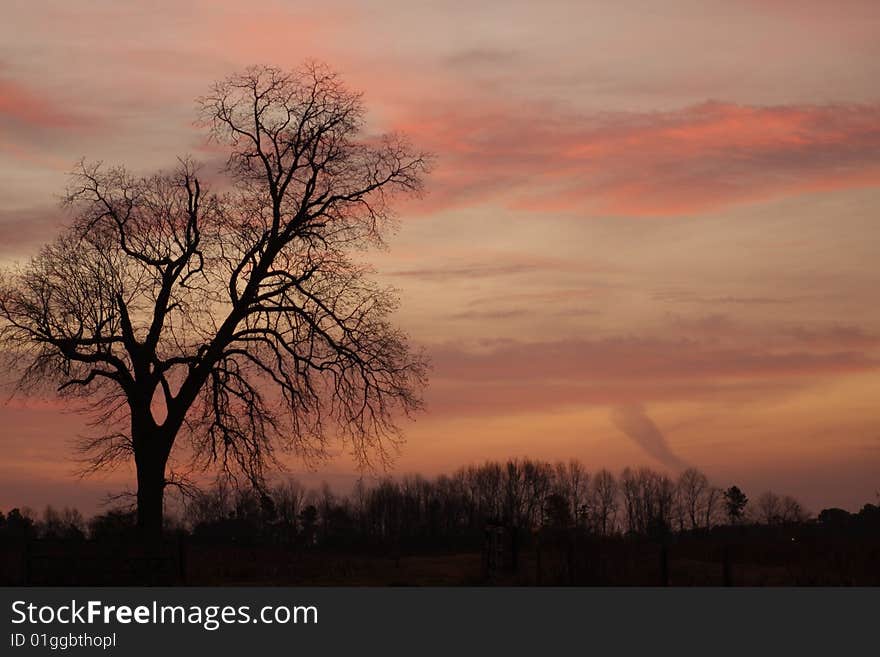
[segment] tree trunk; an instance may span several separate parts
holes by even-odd
[[[161,477],[158,479],[145,469],[138,467],[138,529],[147,534],[156,536],[162,533],[162,509],[164,505],[165,489],[165,483]]]
[[[139,530],[147,536],[157,537],[161,535],[163,526],[165,475],[165,468],[169,451],[164,448],[164,437],[159,435],[153,435],[148,437],[140,436],[140,440],[135,441],[135,457],[137,472],[137,525]]]

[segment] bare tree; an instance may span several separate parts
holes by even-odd
[[[297,526],[297,519],[300,512],[305,494],[305,488],[296,479],[290,478],[288,480],[280,483],[273,487],[271,491],[271,495],[276,507],[279,522],[290,529],[295,533]]]
[[[778,495],[771,491],[767,491],[758,498],[756,503],[757,509],[758,519],[768,525],[779,524],[782,520],[782,502]]]
[[[704,494],[703,513],[703,528],[708,531],[716,524],[724,520],[720,517],[723,511],[724,491],[717,487],[710,485]]]
[[[697,469],[691,467],[682,472],[678,480],[678,490],[683,510],[692,530],[696,530],[700,525],[702,519],[706,493],[710,487],[707,477]]]
[[[72,227],[25,266],[5,274],[0,289],[1,346],[22,368],[23,387],[51,384],[62,394],[87,399],[103,432],[84,446],[95,469],[132,457],[137,469],[138,524],[144,530],[161,532],[164,487],[172,480],[168,467],[172,449],[186,443],[190,462],[262,485],[265,468],[276,462],[276,446],[287,447],[303,458],[324,456],[328,440],[340,436],[362,464],[387,457],[398,436],[397,416],[418,409],[427,363],[388,321],[397,301],[394,292],[370,282],[370,269],[354,261],[351,251],[381,244],[393,194],[418,192],[427,161],[400,137],[364,138],[364,109],[359,95],[346,90],[335,74],[315,63],[289,73],[271,67],[251,68],[218,83],[199,103],[203,122],[229,155],[226,167],[231,189],[222,195],[208,191],[195,165],[185,159],[175,172],[139,178],[122,169],[83,164],[74,176],[66,199],[75,216]]]
[[[507,462],[504,469],[504,483],[503,520],[519,527],[529,527],[541,525],[544,498],[550,482],[550,468],[545,464],[535,463],[528,459],[512,459]]]
[[[603,536],[615,532],[618,507],[618,485],[612,473],[606,469],[602,469],[593,476],[589,492],[593,529]]]
[[[555,466],[555,484],[556,492],[566,498],[573,518],[577,526],[582,526],[585,522],[589,513],[588,497],[590,478],[582,463],[574,459],[570,459],[568,463],[558,462]]]
[[[637,534],[663,534],[672,528],[676,487],[672,480],[667,476],[644,467],[635,470],[626,467],[620,476],[620,489],[623,495],[628,531]]]
[[[65,507],[60,512],[50,505],[45,508],[42,520],[39,524],[39,533],[42,538],[67,539],[85,536],[86,523],[82,515],[76,508]]]
[[[810,516],[797,499],[789,495],[782,496],[780,504],[780,518],[783,523],[801,523],[806,521]]]

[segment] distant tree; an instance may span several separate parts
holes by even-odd
[[[757,519],[767,525],[800,523],[805,521],[810,517],[799,501],[789,495],[781,496],[769,491],[762,494],[756,502]]]
[[[547,497],[551,491],[553,483],[553,468],[549,463],[526,459],[521,466],[523,483],[525,496],[524,501],[525,505],[522,511],[522,520],[518,522],[516,526],[529,527],[540,525],[542,512]]]
[[[773,525],[782,522],[782,507],[780,497],[771,491],[767,491],[759,496],[756,502],[756,507],[757,519],[761,522],[768,525]]]
[[[35,532],[35,524],[33,519],[27,509],[12,508],[9,512],[6,518],[6,531],[8,536],[19,538],[25,538],[32,537]]]
[[[230,492],[224,481],[220,479],[214,487],[208,490],[199,490],[186,501],[185,514],[187,522],[194,528],[203,525],[208,525],[230,517],[232,513],[232,504]]]
[[[628,531],[632,533],[660,536],[671,530],[675,508],[675,495],[676,487],[673,481],[667,476],[643,467],[636,470],[627,468],[621,473],[620,486],[624,500]]]
[[[284,526],[291,537],[296,534],[298,526],[298,518],[305,494],[305,488],[295,479],[290,479],[272,488],[271,492],[277,512],[279,523]]]
[[[66,507],[59,512],[49,504],[44,511],[42,520],[39,524],[40,535],[44,538],[67,539],[81,539],[85,537],[85,523],[79,510]]]
[[[305,506],[300,514],[299,520],[303,536],[307,545],[313,544],[316,540],[319,514],[316,506],[312,504]]]
[[[867,502],[860,510],[857,516],[860,522],[866,526],[872,527],[880,529],[880,505],[875,505]]]
[[[829,508],[821,510],[817,517],[819,523],[825,527],[836,529],[845,529],[852,521],[852,514],[843,509],[837,508]]]
[[[250,523],[256,528],[261,522],[263,514],[263,506],[261,503],[261,494],[253,489],[242,489],[237,491],[236,490],[233,514],[236,519]]]
[[[697,529],[703,521],[703,508],[706,502],[706,494],[710,487],[708,479],[705,475],[695,468],[690,467],[683,471],[679,477],[677,484],[684,510],[691,529]]]
[[[555,465],[554,480],[555,491],[566,498],[575,524],[580,526],[585,523],[589,515],[589,488],[590,478],[583,465],[574,458],[565,463],[560,462]]]
[[[724,493],[724,501],[728,519],[731,524],[737,524],[742,521],[746,507],[748,503],[748,497],[735,485],[727,489]]]
[[[563,529],[570,526],[572,518],[569,500],[564,496],[558,493],[552,493],[546,498],[544,513],[544,525],[554,529]]]
[[[723,515],[723,510],[724,492],[719,488],[710,485],[704,494],[703,515],[703,528],[707,530],[711,529],[713,525],[719,521],[719,515]]]
[[[355,536],[356,524],[351,508],[346,498],[337,498],[334,504],[327,509],[326,516],[321,518],[322,530],[322,542],[331,545],[350,545]]]
[[[798,500],[788,494],[782,497],[780,504],[780,518],[783,523],[801,523],[807,521],[809,517],[809,513],[805,510]]]
[[[618,507],[618,484],[613,474],[606,469],[602,469],[593,476],[591,483],[589,495],[593,530],[604,536],[611,533],[615,530]]]
[[[327,539],[330,529],[329,525],[333,510],[337,503],[337,498],[329,484],[324,481],[321,486],[316,507],[318,512],[320,539],[323,541]]]
[[[42,538],[61,538],[64,532],[63,524],[61,520],[60,515],[50,504],[44,510],[42,519],[39,525],[39,532]]]
[[[419,191],[427,160],[401,138],[364,136],[365,112],[360,95],[346,89],[335,74],[316,64],[289,73],[270,67],[250,68],[219,82],[199,101],[203,123],[229,156],[225,170],[231,190],[228,194],[211,193],[193,163],[185,159],[174,172],[137,177],[124,169],[82,164],[73,177],[65,201],[74,214],[72,226],[20,270],[7,271],[0,280],[0,347],[19,372],[22,389],[45,385],[63,395],[87,400],[100,434],[83,445],[95,470],[120,461],[133,461],[137,474],[137,525],[151,535],[161,531],[169,460],[181,434],[190,438],[187,448],[176,451],[195,467],[216,469],[260,487],[279,447],[308,458],[323,456],[329,439],[341,436],[360,463],[386,458],[397,437],[397,415],[419,409],[427,362],[389,321],[397,303],[394,292],[371,281],[370,270],[353,259],[350,252],[381,243],[391,215],[389,203],[395,194]]]
[[[103,541],[131,537],[137,526],[137,512],[125,509],[113,509],[94,517],[88,522],[90,539]]]
[[[645,522],[643,516],[643,511],[640,496],[640,484],[636,472],[628,467],[622,471],[620,479],[620,489],[623,499],[627,530],[632,533],[644,531]]]
[[[545,499],[550,492],[553,482],[553,469],[550,464],[526,459],[512,459],[500,470],[503,495],[501,502],[501,520],[519,527],[535,527],[541,525]],[[495,473],[492,467],[485,472],[489,481]]]
[[[656,510],[653,512],[651,522],[651,531],[656,536],[663,536],[672,531],[673,527],[676,485],[672,479],[664,474],[659,474],[655,473],[654,482],[656,501]]]
[[[277,508],[272,496],[265,492],[261,491],[259,499],[260,503],[260,514],[261,520],[264,524],[273,523],[277,520],[278,514]]]

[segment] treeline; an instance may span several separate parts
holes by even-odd
[[[697,469],[689,468],[674,478],[647,468],[627,468],[616,475],[604,469],[591,473],[577,460],[553,464],[528,458],[465,467],[452,474],[430,479],[418,476],[382,480],[372,484],[360,481],[348,495],[339,494],[326,485],[314,491],[291,479],[261,491],[219,484],[190,496],[177,514],[170,516],[166,526],[177,532],[189,533],[196,537],[235,540],[261,539],[305,545],[342,546],[358,543],[437,546],[480,542],[488,525],[512,526],[526,536],[543,529],[573,529],[599,536],[627,534],[657,537],[673,533],[709,531],[720,525],[791,525],[811,521],[839,529],[880,525],[880,507],[869,503],[856,515],[840,509],[824,509],[815,520],[794,497],[765,491],[753,501],[738,487],[719,488]],[[118,508],[85,520],[77,510],[47,508],[38,519],[33,512],[12,509],[6,516],[0,511],[0,535],[63,539],[84,538],[102,539],[134,531],[134,514]]]

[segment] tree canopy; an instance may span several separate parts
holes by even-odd
[[[82,162],[74,172],[64,200],[73,217],[69,226],[26,265],[4,273],[0,287],[0,341],[20,373],[24,390],[50,385],[61,395],[87,400],[99,432],[83,444],[95,469],[133,457],[138,469],[138,508],[161,524],[161,492],[166,484],[169,455],[185,434],[192,463],[260,484],[280,445],[307,459],[323,456],[331,439],[342,438],[362,465],[386,458],[398,434],[397,416],[419,410],[428,361],[390,321],[397,304],[395,292],[372,281],[370,268],[352,256],[359,250],[381,244],[392,217],[390,202],[395,195],[419,193],[429,160],[399,135],[367,136],[362,99],[325,66],[309,63],[290,73],[271,67],[253,67],[218,82],[198,101],[200,122],[227,157],[216,191],[206,184],[199,165],[184,157],[175,170],[138,177],[125,168]]]

